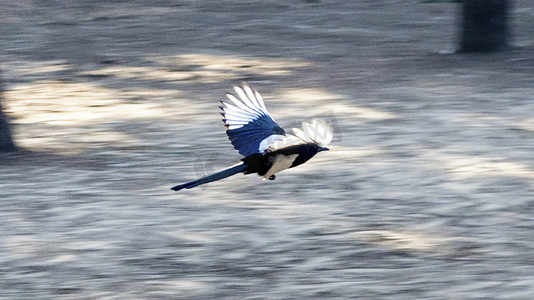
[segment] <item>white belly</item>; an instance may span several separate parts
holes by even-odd
[[[279,154],[279,155],[274,156],[272,159],[272,166],[268,171],[267,173],[262,176],[265,178],[267,178],[281,171],[289,168],[295,160],[297,158],[298,154],[294,154],[286,156],[286,155]]]

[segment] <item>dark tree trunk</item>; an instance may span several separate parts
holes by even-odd
[[[467,52],[480,52],[501,50],[507,46],[509,33],[508,22],[509,0],[464,0],[462,8],[462,24],[460,42],[460,51]]]
[[[6,115],[3,112],[2,107],[3,81],[0,75],[0,152],[14,151],[16,149],[11,136],[11,132],[8,124]]]

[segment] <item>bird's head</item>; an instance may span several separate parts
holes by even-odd
[[[326,151],[330,150],[329,148],[321,146],[317,146],[317,152]]]

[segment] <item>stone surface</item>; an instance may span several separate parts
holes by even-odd
[[[530,1],[516,1],[511,15],[516,47],[505,53],[486,55],[442,54],[454,52],[458,4],[379,1],[2,1],[0,57],[7,84],[5,108],[22,152],[0,155],[0,299],[482,299],[486,298],[531,299],[534,284],[534,100],[534,17]],[[319,114],[335,122],[338,134],[328,150],[301,167],[278,174],[276,181],[262,181],[256,176],[237,176],[196,189],[173,193],[170,187],[235,163],[241,158],[226,139],[217,106],[227,90],[245,80],[262,93],[271,113],[286,130]]]

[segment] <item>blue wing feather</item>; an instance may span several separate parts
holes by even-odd
[[[234,105],[222,101],[223,121],[227,128],[226,132],[233,146],[242,156],[248,156],[257,153],[262,153],[265,149],[261,148],[265,146],[261,142],[274,135],[285,135],[285,131],[275,122],[268,112],[259,93],[252,90],[245,84],[242,88],[234,86],[237,96],[227,94],[228,99],[232,101]]]

